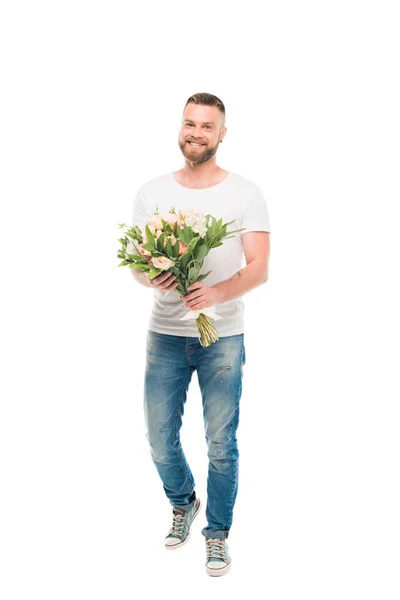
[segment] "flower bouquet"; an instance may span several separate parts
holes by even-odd
[[[194,283],[205,279],[212,271],[199,275],[204,259],[212,249],[222,245],[222,240],[235,236],[229,235],[244,230],[245,228],[227,232],[227,228],[233,221],[224,224],[210,215],[204,216],[196,210],[180,210],[176,212],[173,206],[167,214],[159,214],[157,204],[155,213],[142,230],[137,226],[129,227],[124,223],[118,223],[119,227],[126,227],[125,237],[119,239],[121,246],[118,252],[118,257],[123,259],[119,266],[127,265],[146,273],[147,278],[151,279],[164,271],[169,271],[175,274],[178,284],[175,291],[183,297],[189,294],[187,287]],[[195,318],[200,337],[201,346],[208,346],[219,339],[217,331],[210,317],[217,320],[223,318],[214,312],[214,305],[200,310],[190,310],[181,320]]]

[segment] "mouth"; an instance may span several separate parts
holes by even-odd
[[[197,143],[189,141],[187,143],[192,147],[201,147],[207,145],[202,143]]]

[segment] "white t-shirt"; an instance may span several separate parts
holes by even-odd
[[[187,188],[177,182],[171,171],[145,183],[139,188],[134,203],[132,224],[142,229],[155,212],[158,204],[159,213],[168,213],[172,206],[177,211],[194,209],[205,215],[209,214],[218,220],[222,217],[222,224],[233,221],[227,228],[227,232],[246,227],[245,231],[234,233],[232,238],[223,240],[222,246],[212,249],[205,258],[199,274],[211,272],[203,281],[206,285],[211,286],[230,278],[246,265],[242,244],[241,235],[247,231],[270,231],[270,220],[266,201],[260,190],[255,184],[238,174],[230,172],[222,182],[207,188]],[[180,336],[199,337],[195,319],[179,320],[191,309],[186,307],[176,291],[165,291],[154,289],[154,300],[147,329],[160,333]],[[220,337],[244,333],[244,306],[243,295],[230,301],[215,304],[215,312],[223,318],[213,321]]]

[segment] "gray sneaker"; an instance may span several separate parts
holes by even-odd
[[[189,538],[190,534],[190,527],[194,519],[198,513],[201,505],[199,498],[196,498],[195,502],[189,510],[185,510],[181,507],[173,507],[173,524],[166,537],[165,538],[165,546],[169,549],[173,549],[183,546]]]
[[[220,576],[225,574],[231,569],[231,556],[230,556],[226,539],[209,538],[205,537],[206,545],[206,555],[207,553],[206,570],[210,576]]]

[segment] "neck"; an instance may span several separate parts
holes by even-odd
[[[211,165],[210,162],[198,165],[195,165],[185,160],[185,165],[180,171],[180,173],[185,180],[192,182],[210,182],[216,179],[221,176],[225,171],[218,166],[214,160]]]

